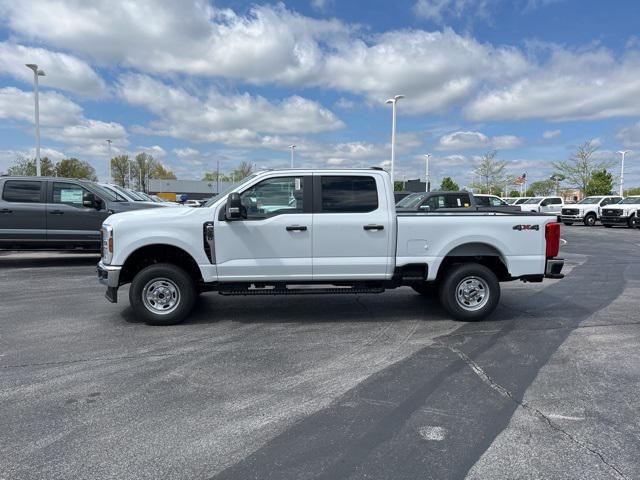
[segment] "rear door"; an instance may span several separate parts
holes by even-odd
[[[84,206],[84,202],[90,196],[91,192],[78,183],[67,181],[49,181],[47,211],[47,235],[48,243],[70,243],[82,246],[93,244],[99,245],[101,224],[109,214],[105,207],[106,203],[102,202],[103,207],[99,210],[93,207]]]
[[[392,267],[393,261],[390,257],[392,226],[392,214],[389,210],[386,200],[379,192],[386,192],[382,176],[365,174],[315,173],[314,178],[313,233],[313,280],[364,279],[384,279]]]
[[[562,199],[555,197],[549,197],[544,199],[540,206],[540,212],[547,213],[553,213],[560,214],[562,207]]]
[[[40,180],[11,180],[7,179],[2,186],[2,194],[0,204],[0,243],[25,243],[44,244],[46,240],[45,188],[45,182]]]

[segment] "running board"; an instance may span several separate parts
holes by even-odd
[[[277,287],[265,287],[257,288],[253,287],[247,288],[226,288],[222,285],[219,289],[219,293],[226,296],[251,295],[284,295],[325,294],[376,294],[384,292],[385,289],[381,287],[335,287],[323,288],[303,286]]]

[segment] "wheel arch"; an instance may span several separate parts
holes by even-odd
[[[501,251],[496,247],[480,241],[474,241],[455,246],[444,256],[438,268],[437,277],[439,280],[451,266],[462,263],[477,263],[485,266],[492,270],[501,282],[511,279],[505,257]]]
[[[178,266],[182,268],[197,282],[204,280],[202,274],[198,265],[194,258],[185,250],[174,245],[158,243],[143,246],[130,253],[123,264],[120,276],[120,284],[129,283],[141,269],[154,264],[163,263],[170,263]]]

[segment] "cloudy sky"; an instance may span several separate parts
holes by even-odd
[[[628,156],[627,185],[640,185],[640,4],[633,0],[394,0],[343,1],[321,0],[269,3],[193,0],[0,0],[0,172],[20,154],[34,154],[32,74],[23,64],[36,62],[44,70],[40,98],[43,153],[55,159],[71,155],[90,161],[104,177],[110,138],[113,154],[148,151],[183,178],[197,178],[220,162],[222,171],[232,170],[240,160],[249,160],[261,167],[289,166],[288,144],[297,143],[297,166],[382,166],[390,154],[391,110],[383,101],[397,93],[407,96],[398,102],[397,176],[411,178],[424,174],[423,154],[430,153],[434,184],[448,174],[463,185],[470,181],[472,167],[482,153],[495,148],[514,174],[526,171],[532,180],[548,177],[551,161],[566,159],[579,144],[590,139],[600,144],[599,157],[619,161],[615,152],[623,147],[639,151]]]

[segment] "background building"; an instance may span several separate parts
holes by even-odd
[[[233,184],[229,182],[225,182],[189,180],[157,180],[151,179],[149,182],[149,193],[154,194],[171,201],[176,201],[176,195],[186,194],[189,199],[202,200],[217,195],[220,191],[224,191]]]

